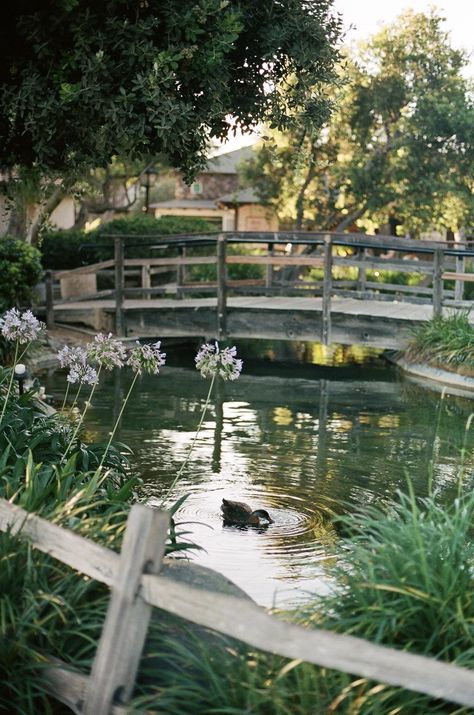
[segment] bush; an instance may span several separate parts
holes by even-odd
[[[156,257],[156,251],[151,251],[149,246],[140,247],[135,244],[146,244],[155,239],[159,239],[164,236],[194,233],[209,233],[215,230],[212,225],[199,218],[177,217],[164,217],[156,219],[148,215],[137,214],[108,222],[87,233],[75,229],[48,232],[44,235],[41,247],[44,267],[53,270],[66,270],[112,258],[114,249],[112,235],[126,235],[135,237],[127,242],[135,245],[126,251],[126,257]]]
[[[14,306],[18,307],[31,306],[33,298],[33,289],[42,276],[43,270],[41,263],[41,254],[36,248],[22,241],[8,237],[0,238],[0,274],[1,278],[0,289],[0,313]]]
[[[88,236],[83,231],[79,230],[70,229],[68,230],[57,230],[44,233],[40,245],[43,265],[45,269],[56,270],[66,270],[72,268],[76,268],[87,262],[93,262],[92,254],[89,256],[90,260],[86,260],[87,256],[81,249],[82,245],[88,242]]]
[[[438,316],[433,318],[415,329],[413,339],[406,353],[407,360],[422,360],[433,365],[459,372],[470,374],[474,373],[474,327],[469,320],[469,311],[460,311],[448,316]]]

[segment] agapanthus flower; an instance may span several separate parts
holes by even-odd
[[[108,370],[111,370],[116,367],[123,367],[126,357],[126,349],[122,342],[113,338],[112,333],[106,335],[101,333],[95,336],[94,341],[87,346],[88,360],[101,366]]]
[[[67,378],[68,382],[73,384],[79,382],[92,385],[97,384],[98,380],[98,376],[97,372],[94,368],[88,361],[88,354],[85,348],[77,346],[73,347],[65,346],[58,352],[58,360],[62,368],[69,367],[69,372]]]
[[[141,374],[145,372],[153,374],[159,374],[160,367],[165,364],[166,354],[160,351],[161,342],[159,341],[153,344],[147,344],[141,345],[137,340],[136,346],[131,349],[127,362],[134,372]]]
[[[9,341],[17,341],[21,344],[25,344],[37,339],[42,331],[45,329],[45,325],[36,318],[30,310],[20,313],[16,308],[12,308],[4,314],[0,321],[0,331],[4,338]]]
[[[195,358],[196,367],[204,378],[218,376],[225,380],[236,380],[240,375],[243,363],[242,360],[235,357],[237,351],[235,346],[223,348],[221,351],[217,342],[214,344],[206,343],[202,345]]]

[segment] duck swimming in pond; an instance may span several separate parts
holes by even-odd
[[[221,510],[223,514],[224,521],[229,524],[237,524],[257,526],[262,525],[262,522],[273,523],[273,521],[266,510],[260,509],[253,511],[250,506],[245,503],[223,499],[222,501]]]

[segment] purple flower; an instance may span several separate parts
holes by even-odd
[[[126,349],[122,342],[112,337],[112,332],[107,335],[101,333],[95,336],[93,343],[88,344],[87,349],[87,353],[89,360],[103,367],[108,370],[112,370],[115,367],[123,367],[126,357]]]
[[[78,346],[74,347],[64,346],[58,353],[58,358],[61,368],[65,367],[69,368],[69,373],[67,377],[67,381],[73,384],[79,382],[92,385],[97,384],[98,380],[98,375],[96,370],[88,362],[88,354],[86,349]]]
[[[0,331],[4,338],[9,341],[18,341],[18,343],[23,344],[36,340],[41,332],[45,329],[45,325],[36,318],[29,309],[21,314],[16,308],[11,308],[0,320]]]
[[[161,342],[159,341],[150,345],[146,344],[142,345],[137,340],[136,347],[131,349],[127,363],[135,373],[142,374],[142,372],[147,372],[153,374],[159,374],[159,370],[165,363],[166,354],[160,351]]]
[[[195,358],[196,367],[204,378],[218,376],[225,380],[236,380],[240,375],[242,368],[243,362],[235,357],[237,352],[235,346],[221,350],[217,342],[214,344],[206,343],[202,345]]]

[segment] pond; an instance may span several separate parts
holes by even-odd
[[[340,537],[331,517],[364,508],[369,503],[390,501],[411,480],[418,495],[426,495],[430,473],[442,500],[450,501],[455,497],[458,467],[463,445],[468,447],[465,425],[474,405],[471,401],[441,395],[407,380],[377,354],[339,348],[328,359],[321,347],[256,344],[237,345],[245,369],[238,381],[217,386],[187,467],[178,483],[168,491],[196,432],[209,384],[193,367],[195,353],[166,347],[169,361],[158,377],[144,376],[128,404],[116,438],[131,447],[133,471],[142,477],[141,496],[152,504],[172,504],[184,494],[189,495],[178,513],[178,522],[188,522],[189,539],[203,547],[191,558],[228,576],[261,605],[289,606],[332,587],[326,569],[332,548]],[[106,440],[132,377],[124,370],[103,380],[86,421],[86,440]],[[223,497],[267,509],[275,522],[264,528],[224,526],[219,508]],[[52,372],[46,379],[47,393],[60,400],[65,386],[64,374]]]

